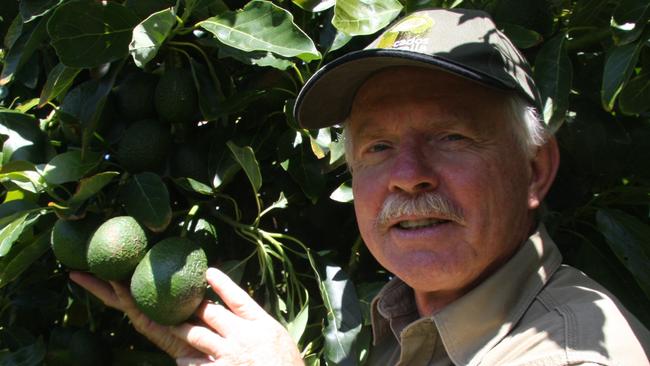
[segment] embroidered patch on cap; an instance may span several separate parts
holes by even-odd
[[[425,14],[413,14],[406,17],[397,23],[389,30],[383,34],[377,45],[377,48],[383,48],[402,49],[417,52],[422,52],[426,50],[430,40],[426,35],[428,31],[432,28],[435,21]]]

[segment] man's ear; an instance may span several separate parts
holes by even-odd
[[[529,209],[535,209],[539,207],[551,186],[555,178],[559,165],[560,158],[557,142],[554,136],[550,136],[544,145],[538,148],[535,156],[530,160],[531,168],[531,176],[528,193],[528,205]]]

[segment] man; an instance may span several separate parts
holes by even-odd
[[[575,269],[560,265],[561,255],[539,221],[538,209],[555,176],[559,161],[556,140],[546,132],[533,111],[541,104],[525,60],[483,12],[464,10],[432,10],[415,13],[396,23],[365,50],[342,57],[318,71],[302,90],[295,107],[296,119],[306,128],[319,128],[345,122],[346,156],[352,173],[356,215],[362,237],[373,255],[395,276],[373,302],[374,347],[368,363],[378,365],[647,365],[648,331],[605,290]],[[107,284],[77,272],[70,277],[131,318],[135,327],[184,365],[301,365],[300,355],[284,329],[223,274],[211,268],[205,276],[228,308],[206,302],[197,312],[206,325],[183,325],[167,329],[149,321],[136,309],[126,289],[117,283]]]

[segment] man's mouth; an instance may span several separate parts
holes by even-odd
[[[396,224],[400,229],[411,230],[430,227],[449,222],[449,220],[426,218],[428,219],[407,220],[401,221]]]

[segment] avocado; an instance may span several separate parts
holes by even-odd
[[[116,99],[118,108],[127,119],[134,121],[156,117],[156,111],[154,103],[154,94],[158,79],[155,75],[142,72],[135,72],[128,75],[120,85],[115,88]]]
[[[70,220],[58,219],[53,227],[51,235],[51,246],[54,254],[60,263],[72,269],[81,270],[88,270],[88,264],[86,254],[89,239],[94,230],[99,226],[100,222],[97,217],[90,217],[80,220],[74,221]]]
[[[204,276],[207,269],[207,259],[203,250],[188,238],[172,237],[160,241],[152,247],[138,265],[132,275],[130,289],[137,307],[152,320],[163,325],[176,325],[188,319],[197,309],[204,297],[207,284]]]
[[[156,171],[163,166],[171,143],[171,135],[169,127],[157,120],[151,119],[147,119],[136,122],[126,129],[124,136],[118,145],[117,158],[124,169],[132,173],[136,173],[146,171]]]
[[[218,248],[219,242],[217,230],[212,223],[203,218],[193,218],[187,228],[187,238],[203,249],[210,264],[218,258]],[[176,232],[180,233],[186,222],[180,221]]]
[[[85,329],[80,329],[73,334],[70,340],[69,348],[71,355],[72,365],[77,366],[106,366],[111,365],[111,360],[112,356],[110,348],[107,344],[104,343],[100,336]]]
[[[207,156],[209,152],[207,148],[203,149],[195,144],[184,143],[176,145],[173,151],[170,155],[169,162],[170,172],[173,177],[186,177],[210,185],[208,162]]]
[[[127,216],[119,216],[110,219],[103,223],[93,234],[88,245],[87,255],[89,268],[92,273],[105,280],[122,280],[128,278],[138,263],[146,253],[148,242],[147,236],[143,228],[133,217]]]
[[[170,68],[164,72],[157,84],[154,98],[156,110],[160,119],[169,123],[190,123],[198,110],[198,96],[193,77],[189,69],[181,68]]]

